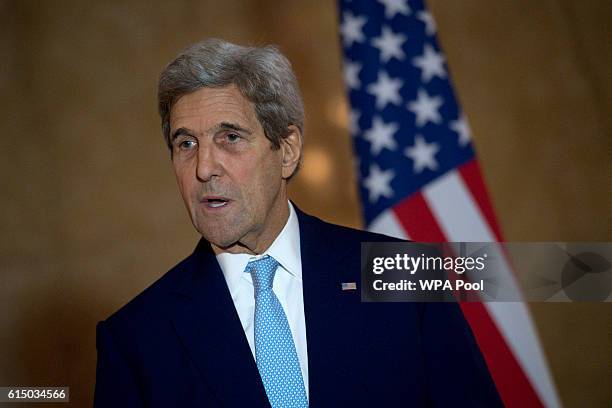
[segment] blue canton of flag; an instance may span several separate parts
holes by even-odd
[[[452,89],[446,64],[435,37],[436,28],[434,20],[421,1],[389,0],[344,1],[340,1],[342,47],[344,56],[344,78],[351,104],[350,125],[359,166],[360,188],[366,224],[370,224],[377,215],[418,191],[433,180],[473,158],[469,127],[458,106]]]

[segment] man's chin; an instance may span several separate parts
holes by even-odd
[[[203,238],[213,245],[214,245],[220,248],[227,248],[235,244],[236,240],[229,237],[224,237],[214,233],[208,233],[205,231],[199,230],[199,231]]]
[[[212,232],[209,230],[198,229],[203,238],[209,242],[213,247],[216,253],[225,252],[234,252],[233,250],[234,248],[238,249],[241,245],[238,241],[238,238],[230,234],[226,235],[222,235],[218,234],[218,231]]]

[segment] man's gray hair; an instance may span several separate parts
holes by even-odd
[[[255,47],[240,46],[218,39],[207,39],[188,47],[179,54],[177,58],[168,64],[160,76],[158,87],[158,106],[162,124],[162,130],[168,146],[172,152],[172,142],[170,136],[170,110],[179,97],[205,87],[215,88],[234,84],[247,99],[253,103],[256,115],[267,137],[276,150],[280,147],[281,138],[287,137],[290,133],[288,126],[295,125],[303,134],[304,120],[304,108],[298,84],[289,61],[275,46]]]

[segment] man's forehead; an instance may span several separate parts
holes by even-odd
[[[222,88],[202,88],[198,90],[180,97],[173,106],[170,113],[170,124],[173,129],[179,126],[183,126],[188,124],[199,125],[214,126],[223,121],[242,122],[246,125],[256,119],[254,109],[251,102],[247,100],[233,84]]]

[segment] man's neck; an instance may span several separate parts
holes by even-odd
[[[216,245],[211,243],[212,248],[216,256],[217,255],[224,252],[237,254],[244,253],[252,255],[258,255],[264,253],[272,244],[287,223],[289,216],[289,202],[285,197],[280,204],[276,204],[271,210],[268,215],[270,222],[264,230],[260,231],[255,231],[246,235],[239,241],[225,248]]]

